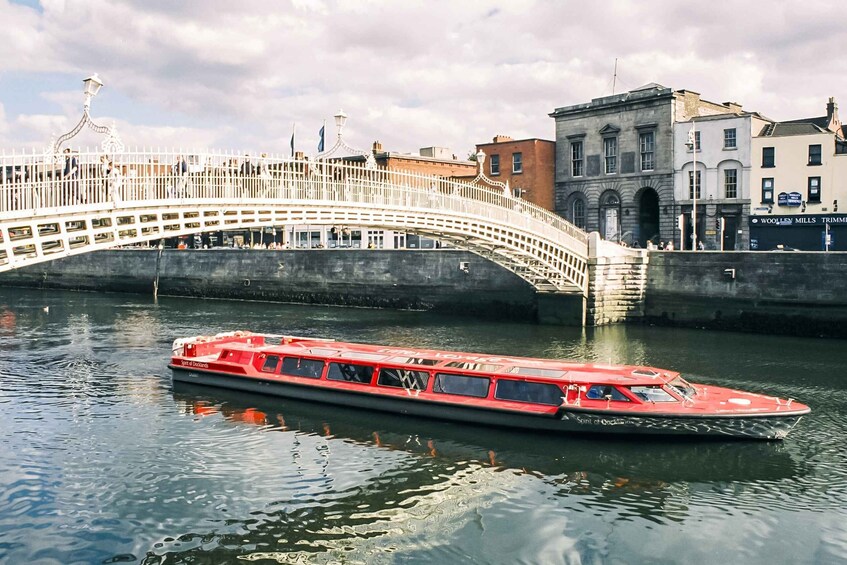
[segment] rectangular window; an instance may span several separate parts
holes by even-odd
[[[654,170],[654,143],[655,139],[654,132],[648,132],[640,134],[639,139],[641,159],[641,170],[645,171]]]
[[[571,162],[572,166],[571,168],[573,177],[579,177],[583,175],[583,142],[571,142]]]
[[[812,202],[818,203],[821,202],[821,177],[808,177],[808,188],[807,201],[811,203]]]
[[[522,153],[517,152],[512,154],[512,173],[522,173]]]
[[[409,390],[418,390],[422,391],[426,389],[429,377],[429,372],[413,370],[394,368],[382,368],[379,373],[377,381],[379,385],[384,386],[402,388]]]
[[[737,169],[724,169],[724,176],[725,198],[737,198]]]
[[[279,361],[279,356],[275,355],[269,355],[265,360],[261,369],[262,372],[272,373],[276,372]]]
[[[734,149],[737,147],[736,132],[736,128],[731,128],[727,129],[724,129],[724,149]]]
[[[694,176],[693,171],[689,171],[689,199],[695,199],[694,192],[695,188],[694,183]],[[699,199],[701,198],[701,171],[697,171],[696,178],[696,198]]]
[[[762,178],[762,203],[774,203],[774,178]]]
[[[286,375],[313,378],[320,378],[322,374],[324,366],[324,361],[309,359],[304,359],[297,357],[285,357],[283,360],[281,374]]]
[[[327,375],[327,380],[344,381],[361,384],[370,384],[375,369],[371,366],[341,363],[330,363]]]
[[[815,145],[809,145],[808,165],[812,166],[817,165],[821,165],[821,147],[820,143]]]
[[[492,176],[496,176],[500,174],[500,160],[499,155],[490,155],[490,173]]]
[[[763,147],[762,160],[762,167],[771,168],[775,166],[775,152],[774,147]]]
[[[514,401],[558,406],[562,404],[563,400],[563,391],[557,386],[553,384],[536,383],[514,380],[498,380],[495,389],[495,398],[502,400]]]
[[[487,397],[490,384],[490,379],[486,377],[479,377],[451,374],[438,373],[433,388],[433,392],[440,393],[483,398]]]
[[[608,174],[613,174],[617,172],[617,138],[604,138],[604,145],[605,173]]]
[[[686,145],[689,151],[695,150],[700,152],[701,146],[700,142],[701,140],[701,131],[689,131],[688,137]],[[694,141],[692,147],[692,139],[691,134],[694,133]]]

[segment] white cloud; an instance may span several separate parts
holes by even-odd
[[[611,93],[614,62],[618,58],[617,92],[651,82],[698,91],[709,101],[736,101],[778,120],[822,114],[827,97],[847,95],[847,77],[838,71],[838,55],[847,41],[839,0],[802,4],[759,1],[694,5],[662,0],[647,4],[624,0],[600,3],[536,1],[394,2],[386,0],[265,2],[254,0],[173,3],[165,0],[42,0],[42,12],[0,0],[0,17],[9,36],[0,46],[0,75],[25,72],[32,78],[100,73],[107,85],[92,107],[93,115],[109,100],[119,100],[120,109],[111,106],[127,142],[152,143],[151,136],[192,144],[205,142],[225,147],[286,148],[293,121],[298,123],[298,145],[313,153],[320,124],[342,106],[350,116],[345,140],[363,149],[379,138],[388,150],[408,151],[431,145],[448,146],[459,155],[496,134],[553,139],[552,109]],[[23,116],[14,92],[0,91],[7,116],[5,142],[35,143],[45,128],[62,122],[58,119]],[[44,88],[43,98],[71,127],[78,117],[81,95]]]

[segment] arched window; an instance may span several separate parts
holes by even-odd
[[[571,215],[573,224],[579,228],[584,230],[586,227],[585,202],[582,198],[576,198],[572,203]]]

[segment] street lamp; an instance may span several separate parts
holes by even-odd
[[[118,135],[114,124],[110,126],[101,126],[94,123],[90,117],[90,109],[91,99],[97,95],[103,84],[98,75],[96,73],[83,80],[84,89],[83,116],[77,125],[70,131],[61,136],[54,141],[52,139],[47,153],[58,154],[61,145],[78,134],[86,125],[95,132],[106,135],[106,137],[101,144],[103,151],[107,153],[123,152],[124,146]]]
[[[338,113],[334,116],[337,129],[337,135],[340,140],[342,134],[342,130],[345,124],[346,124],[347,116],[341,108]]]
[[[85,97],[84,106],[86,113],[90,107],[90,100],[97,95],[103,84],[96,73],[83,80]]]
[[[692,182],[693,189],[692,190],[692,251],[698,250],[697,243],[697,194],[699,186],[697,175],[697,165],[696,154],[697,150],[696,135],[696,124],[692,117],[692,127],[689,133],[687,147],[692,150],[693,161]],[[680,247],[684,249],[684,241],[681,241]]]

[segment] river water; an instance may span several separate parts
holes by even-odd
[[[847,392],[845,342],[657,328],[616,326],[591,330],[466,320],[425,313],[166,298],[10,289],[0,291],[0,563],[357,563],[600,563],[794,564],[847,563]],[[701,441],[544,435],[480,428],[174,384],[167,365],[173,338],[237,329],[316,336],[394,345],[653,365],[681,371],[694,380],[796,398],[814,409],[783,442]]]

